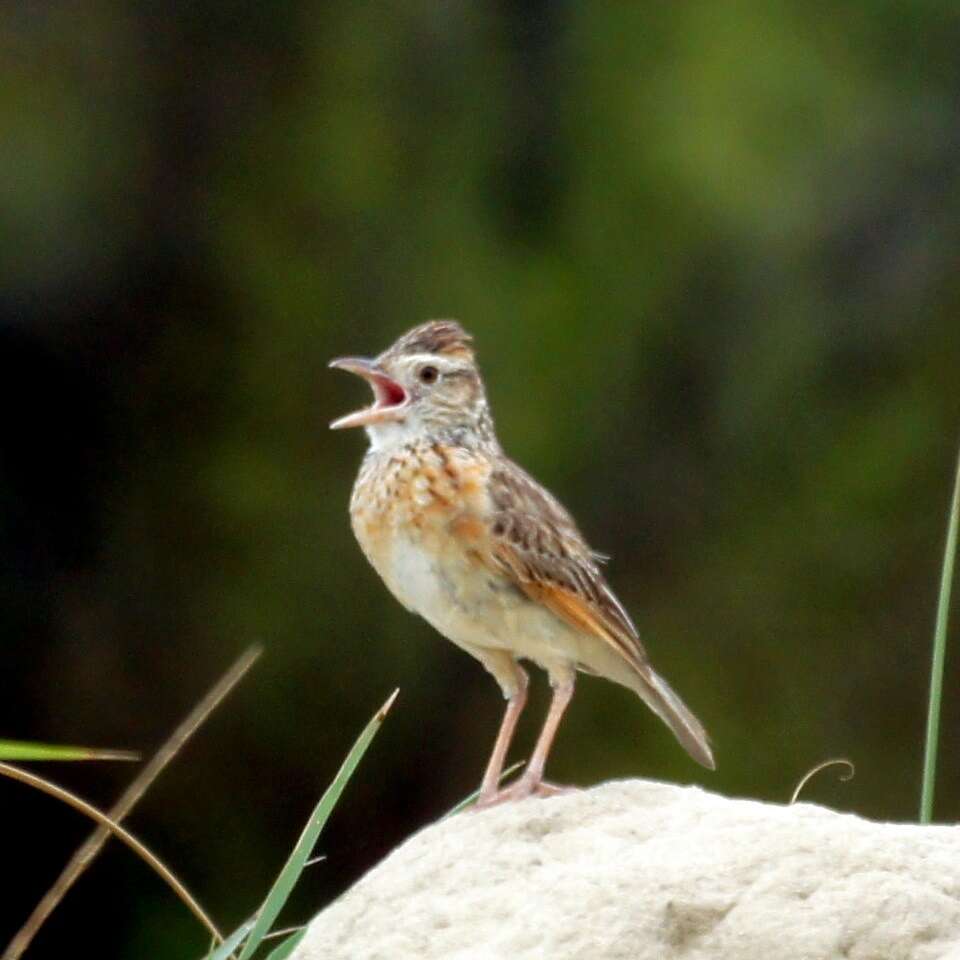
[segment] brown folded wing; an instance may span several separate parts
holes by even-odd
[[[664,680],[652,669],[633,623],[604,580],[595,559],[569,514],[553,497],[517,466],[504,460],[491,475],[488,488],[495,508],[490,524],[491,546],[483,561],[512,580],[522,591],[574,628],[601,639],[633,668],[637,685],[629,684],[656,714],[661,717],[693,758],[711,770],[715,766],[707,734],[700,722]],[[579,664],[580,669],[589,669],[589,665]]]
[[[560,503],[515,464],[505,460],[491,476],[489,488],[494,508],[491,524],[492,542],[490,561],[531,598],[541,603],[574,628],[603,639],[630,663],[641,669],[647,664],[647,657],[633,623],[604,580],[593,554],[570,516]]]

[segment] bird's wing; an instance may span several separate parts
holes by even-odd
[[[488,562],[508,577],[531,598],[541,603],[574,628],[602,639],[629,662],[642,669],[648,661],[634,624],[603,578],[593,554],[569,514],[558,501],[515,464],[505,460],[491,473],[488,489],[494,507],[490,522],[490,552]]]
[[[487,487],[494,508],[490,522],[484,561],[510,579],[531,598],[540,603],[573,628],[600,639],[635,669],[638,684],[633,687],[653,711],[664,720],[691,756],[706,767],[715,768],[706,730],[670,687],[652,668],[631,619],[606,583],[588,546],[567,511],[545,490],[516,465],[504,460],[491,472]]]

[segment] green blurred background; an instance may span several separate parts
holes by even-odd
[[[320,843],[327,860],[309,869],[284,920],[304,920],[413,831],[434,819],[477,785],[503,706],[485,671],[392,601],[351,540],[346,506],[365,438],[327,432],[326,422],[367,400],[362,386],[324,368],[332,355],[376,352],[421,319],[455,315],[474,333],[504,447],[571,507],[595,548],[613,555],[608,577],[638,622],[655,662],[712,731],[719,771],[700,771],[631,693],[584,677],[552,756],[551,777],[580,784],[636,775],[698,784],[729,794],[783,802],[809,766],[838,755],[858,765],[851,784],[823,773],[805,797],[875,818],[916,817],[931,633],[960,412],[960,12],[954,2],[515,3],[411,2],[21,2],[0,8],[0,389],[7,414],[0,449],[0,614],[6,653],[0,735],[152,750],[246,644],[262,642],[267,652],[251,676],[167,771],[129,822],[173,866],[224,927],[253,910],[360,727],[396,685],[402,695]],[[37,939],[34,956],[54,956],[87,941],[109,958],[192,958],[206,943],[198,926],[138,859],[111,845]],[[2,781],[7,879],[0,933],[8,940],[89,828],[71,810]],[[955,653],[949,657],[936,817],[955,821],[960,810],[960,698]],[[43,770],[107,807],[132,774],[130,768],[56,766]],[[514,754],[527,756],[548,696],[540,675]]]

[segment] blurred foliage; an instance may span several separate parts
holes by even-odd
[[[849,785],[818,777],[804,797],[879,818],[913,818],[918,797],[930,638],[960,409],[960,58],[960,10],[947,0],[672,4],[276,2],[66,3],[7,3],[0,11],[1,386],[8,416],[0,458],[0,615],[7,644],[2,736],[152,749],[244,645],[264,642],[268,656],[159,782],[130,822],[228,928],[257,904],[359,727],[394,685],[402,696],[325,834],[326,861],[309,869],[288,919],[305,918],[411,832],[475,787],[500,717],[500,696],[485,672],[391,600],[352,542],[345,511],[363,437],[327,434],[326,422],[358,404],[359,386],[324,370],[331,355],[376,351],[427,316],[457,315],[475,334],[504,446],[569,505],[596,547],[613,555],[608,576],[645,633],[653,659],[713,732],[719,770],[698,771],[633,695],[585,677],[553,753],[552,777],[584,784],[619,775],[691,780],[720,791],[783,802],[806,769],[829,756],[850,756],[859,772]],[[156,879],[111,848],[37,939],[38,956],[94,936],[106,956],[193,957],[205,944]],[[5,899],[1,936],[9,938],[87,829],[66,810],[3,786],[19,882]],[[960,697],[954,656],[948,658],[937,817],[955,820],[960,809]],[[72,788],[107,807],[130,774],[119,769],[63,770]],[[515,754],[529,750],[547,694],[539,682]]]

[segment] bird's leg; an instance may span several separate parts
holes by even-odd
[[[518,799],[534,794],[546,796],[564,792],[564,788],[547,783],[543,779],[546,761],[562,717],[573,695],[574,689],[574,675],[571,671],[558,678],[550,677],[553,688],[553,695],[547,716],[530,760],[523,774],[514,785],[504,792],[504,799]]]
[[[515,732],[519,717],[526,704],[529,681],[528,675],[510,655],[504,655],[504,659],[494,664],[485,659],[485,665],[500,682],[507,697],[507,704],[498,734],[484,774],[477,803],[478,807],[489,806],[499,798],[499,784],[509,747]],[[509,670],[506,662],[509,658]]]

